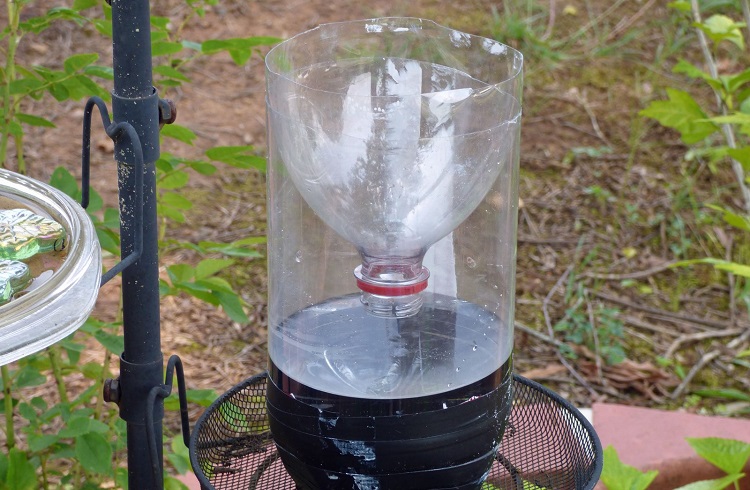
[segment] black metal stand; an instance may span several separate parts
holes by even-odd
[[[592,490],[600,478],[603,460],[601,443],[592,426],[575,407],[555,393],[535,382],[513,374],[513,404],[502,441],[487,478],[488,487],[506,490],[543,489],[566,490]],[[266,401],[267,372],[245,380],[221,396],[207,409],[194,426],[190,446],[191,464],[203,490],[294,490],[298,488],[283,464],[270,431]],[[411,488],[424,488],[424,483],[419,481],[419,473],[403,475],[405,485],[412,484]],[[332,481],[330,488],[345,488]]]
[[[177,369],[185,441],[189,441],[182,363],[176,355],[169,359],[165,384],[163,380],[164,370],[160,336],[158,240],[155,163],[159,157],[159,129],[162,124],[174,122],[174,108],[170,102],[160,99],[152,84],[152,65],[150,31],[150,9],[148,0],[112,0],[114,90],[112,94],[114,119],[111,123],[105,103],[97,97],[89,99],[84,113],[82,163],[83,207],[88,204],[91,117],[94,107],[98,107],[107,135],[114,140],[115,159],[117,163],[120,212],[121,262],[104,274],[102,285],[122,271],[124,351],[120,357],[120,377],[105,383],[104,400],[118,404],[121,418],[127,421],[128,487],[140,490],[163,490],[162,422],[163,418],[163,399],[171,393],[173,372]]]

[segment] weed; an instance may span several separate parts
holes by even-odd
[[[721,490],[731,486],[739,490],[741,481],[745,475],[741,471],[750,458],[750,444],[737,440],[708,437],[706,438],[687,438],[687,441],[696,453],[702,458],[723,471],[727,475],[717,479],[691,483],[674,490]],[[654,470],[645,473],[621,461],[616,451],[611,445],[604,450],[604,462],[601,479],[608,490],[646,490],[658,475],[658,471]]]

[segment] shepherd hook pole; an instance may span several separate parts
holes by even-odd
[[[105,399],[118,403],[121,416],[127,424],[128,488],[136,490],[163,490],[163,457],[161,444],[162,438],[163,398],[149,404],[149,394],[154,387],[163,386],[163,356],[161,351],[160,326],[155,164],[159,157],[159,128],[165,102],[160,100],[152,82],[152,66],[149,0],[112,0],[113,59],[114,85],[112,104],[115,124],[127,123],[133,127],[140,141],[143,158],[143,174],[138,177],[136,170],[136,153],[129,138],[115,138],[115,158],[117,162],[120,210],[121,256],[127,258],[137,247],[137,242],[142,239],[141,251],[136,261],[128,265],[122,272],[124,351],[120,358],[120,375],[117,381],[109,380],[105,387]],[[153,462],[148,447],[150,434],[157,442],[157,459]],[[142,235],[137,230],[138,214],[142,211]],[[142,188],[137,193],[137,186],[142,181]]]

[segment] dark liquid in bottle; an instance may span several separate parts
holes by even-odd
[[[378,379],[371,396],[346,396],[312,386],[290,376],[272,360],[270,364],[267,403],[270,426],[283,463],[301,490],[426,490],[447,489],[478,490],[489,471],[502,436],[511,401],[511,361],[510,357],[497,369],[455,389],[445,389],[422,396],[388,397],[382,390],[385,386],[395,392],[411,389],[390,378],[446,368],[445,363],[455,373],[455,356],[463,357],[464,351],[460,344],[476,345],[473,335],[488,327],[483,324],[474,331],[463,324],[474,316],[477,306],[455,302],[451,308],[426,307],[415,317],[398,320],[400,336],[407,337],[405,349],[391,349],[390,367],[391,377],[369,376],[371,367],[356,373],[330,358],[326,364],[345,380]],[[305,318],[305,328],[316,332],[316,326],[330,328],[333,318],[350,315],[336,308],[325,314],[298,313]],[[367,367],[367,350],[363,344],[359,356]],[[301,320],[292,316],[291,322]]]

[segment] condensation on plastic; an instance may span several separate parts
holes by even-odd
[[[0,168],[0,195],[15,201],[22,206],[47,215],[63,225],[68,234],[67,255],[58,270],[41,286],[0,308],[0,365],[4,365],[38,351],[66,337],[82,325],[93,309],[98,293],[101,274],[101,250],[94,227],[84,209],[64,193],[38,181]]]

